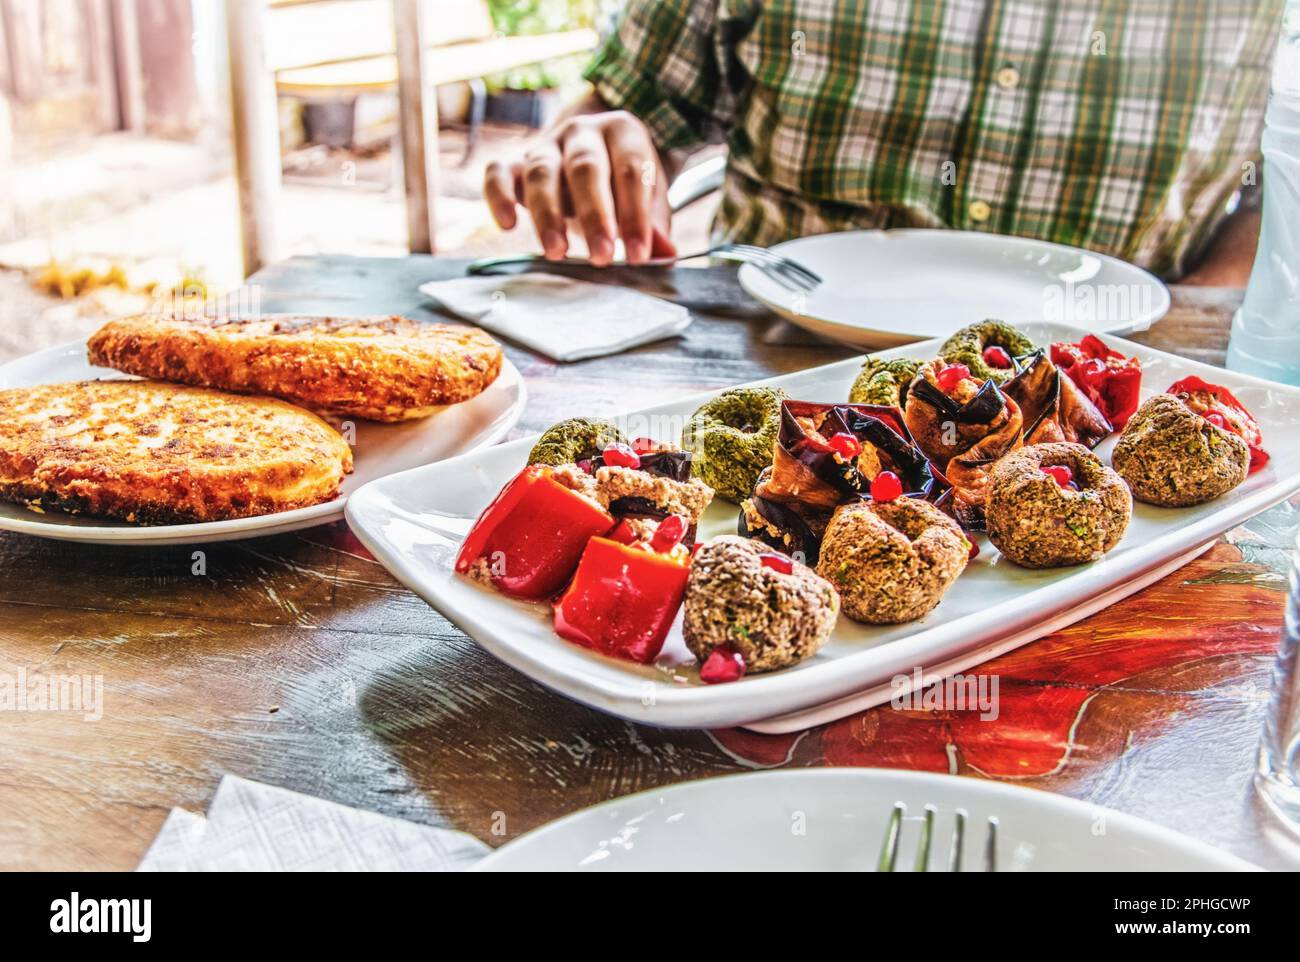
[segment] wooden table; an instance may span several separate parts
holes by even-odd
[[[232,773],[386,814],[463,829],[495,844],[584,806],[629,792],[713,774],[783,766],[875,765],[945,771],[1021,782],[1135,813],[1271,866],[1290,864],[1251,791],[1250,778],[1285,597],[1284,566],[1293,510],[1284,506],[1233,532],[1207,555],[1127,602],[985,666],[1001,676],[1001,716],[988,724],[949,714],[876,709],[796,736],[654,730],[621,721],[560,698],[494,660],[387,575],[340,523],[290,535],[206,547],[206,574],[194,575],[191,549],[86,547],[0,534],[0,670],[104,676],[103,719],[56,712],[0,713],[0,868],[132,869],[174,805],[203,812],[222,774]],[[844,358],[851,352],[804,334],[747,302],[726,270],[676,270],[651,285],[695,309],[698,318],[684,338],[610,358],[560,366],[513,346],[507,351],[528,380],[531,401],[516,433],[533,433],[565,415],[606,413]],[[464,264],[446,259],[295,258],[256,275],[262,309],[430,316],[415,288],[420,281],[459,274]],[[1140,340],[1204,360],[1221,361],[1237,291],[1175,289],[1173,311]]]

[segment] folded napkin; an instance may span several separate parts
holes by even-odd
[[[688,309],[625,287],[593,283],[545,273],[527,273],[509,276],[480,276],[426,283],[418,289],[452,313],[559,361],[571,361],[616,353],[681,333],[692,321]]]
[[[136,870],[146,871],[457,871],[472,865],[491,851],[486,845],[466,833],[416,824],[227,775],[220,784],[206,817],[175,808]]]

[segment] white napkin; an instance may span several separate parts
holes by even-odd
[[[681,333],[692,322],[689,310],[656,297],[623,287],[593,283],[545,273],[528,273],[509,276],[479,276],[427,283],[418,289],[456,315],[562,362],[616,353]]]
[[[466,868],[490,852],[489,847],[466,833],[416,824],[227,775],[220,784],[206,817],[174,808],[137,871],[454,871]]]

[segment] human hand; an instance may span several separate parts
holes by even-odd
[[[568,221],[585,237],[591,263],[602,267],[613,260],[615,238],[622,238],[628,263],[642,263],[651,258],[676,256],[670,236],[671,213],[667,201],[667,177],[647,127],[635,116],[625,111],[606,111],[571,116],[537,139],[518,159],[488,164],[485,174],[484,193],[496,222],[507,231],[517,225],[517,204],[528,209],[547,259],[561,259],[569,252]]]

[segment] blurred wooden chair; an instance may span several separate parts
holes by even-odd
[[[435,88],[443,84],[480,81],[485,76],[593,49],[597,42],[595,31],[584,29],[535,36],[497,37],[485,0],[269,0],[227,0],[227,19],[235,142],[245,273],[251,273],[277,258],[279,245],[277,223],[281,170],[276,92],[308,100],[357,98],[361,93],[396,89],[399,100],[399,132],[411,252],[434,251],[438,156],[438,125]],[[478,84],[475,113],[481,118],[482,84]]]

